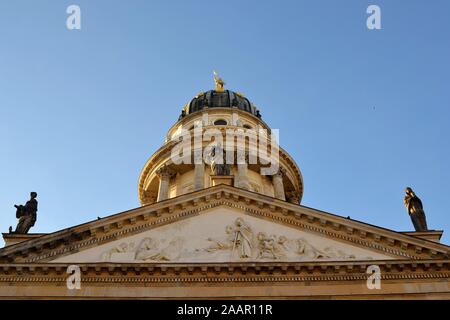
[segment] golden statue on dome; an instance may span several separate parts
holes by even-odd
[[[225,83],[219,76],[216,72],[217,71],[213,71],[214,75],[214,79],[216,86],[215,90],[218,92],[222,92],[224,91],[224,87]]]

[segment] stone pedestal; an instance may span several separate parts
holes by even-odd
[[[238,164],[237,166],[238,170],[237,171],[237,175],[235,181],[235,186],[239,188],[244,188],[242,189],[250,190],[250,185],[248,175],[248,171],[247,164],[245,163],[241,164]]]
[[[427,231],[422,231],[400,232],[407,235],[409,235],[426,240],[433,241],[439,243],[443,233],[443,230],[429,230]]]
[[[199,163],[201,164],[195,164],[194,179],[194,190],[200,190],[204,188],[204,184],[205,176],[204,178],[205,172],[205,167],[204,163]]]
[[[224,184],[228,185],[233,186],[233,176],[224,176],[212,175],[211,178],[211,186],[215,186],[217,185]]]
[[[13,245],[14,244],[29,240],[40,237],[47,234],[43,233],[34,233],[22,234],[16,233],[12,232],[14,233],[2,233],[5,244],[5,246]]]

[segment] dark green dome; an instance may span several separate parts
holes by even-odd
[[[210,90],[199,94],[190,101],[184,108],[180,117],[181,118],[188,114],[190,114],[208,108],[236,108],[250,113],[259,118],[261,118],[259,110],[245,97],[241,94],[229,90],[219,91],[214,90]]]

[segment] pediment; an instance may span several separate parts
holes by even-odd
[[[64,263],[71,263],[118,262],[122,263],[167,262],[180,262],[184,263],[203,262],[223,262],[294,261],[301,261],[360,260],[380,260],[391,259],[393,257],[352,245],[347,244],[305,231],[290,227],[268,220],[248,215],[241,210],[225,206],[222,206],[207,210],[198,215],[117,240],[73,254],[56,259],[51,262]]]
[[[93,221],[0,249],[0,262],[29,263],[52,262],[168,262],[290,261],[396,259],[436,259],[447,257],[449,252],[448,246],[364,223],[229,186],[219,185]]]

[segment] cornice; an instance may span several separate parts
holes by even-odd
[[[402,260],[391,261],[387,260],[346,262],[338,261],[319,262],[259,263],[221,263],[207,264],[203,263],[187,264],[182,263],[162,264],[155,263],[137,264],[124,264],[104,263],[82,264],[77,265],[80,269],[83,283],[128,284],[139,284],[146,283],[161,284],[186,283],[199,283],[218,284],[226,282],[244,282],[257,283],[278,282],[343,281],[356,281],[367,280],[368,276],[366,272],[368,266],[377,265],[381,272],[380,279],[386,281],[393,280],[450,279],[450,260],[424,260],[420,261]],[[0,264],[0,283],[65,283],[67,278],[66,269],[71,264],[51,263],[44,264]]]

